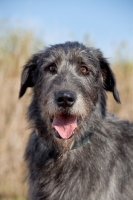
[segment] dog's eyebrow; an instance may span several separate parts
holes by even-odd
[[[60,56],[56,57],[52,55],[48,56],[50,57],[44,57],[43,60],[43,66],[47,66],[53,63],[57,64],[57,65],[61,62],[61,58],[59,57]]]
[[[80,57],[82,56],[78,57],[77,58],[76,62],[81,65],[85,65],[89,66],[93,64],[92,63],[91,60],[86,57]]]

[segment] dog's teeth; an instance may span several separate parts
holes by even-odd
[[[74,132],[73,130],[71,137],[76,133]]]

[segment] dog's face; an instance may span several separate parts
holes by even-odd
[[[102,54],[98,49],[88,48],[83,45],[76,42],[72,43],[69,42],[67,43],[53,46],[49,48],[34,55],[28,62],[25,66],[22,75],[21,87],[20,92],[20,98],[25,92],[28,87],[34,87],[33,93],[34,93],[33,101],[35,101],[38,103],[38,107],[41,118],[47,120],[49,128],[52,130],[56,137],[61,138],[65,140],[73,137],[78,130],[80,129],[80,125],[85,118],[90,116],[93,111],[98,103],[100,104],[102,113],[105,109],[102,105],[101,101],[104,99],[105,102],[105,94],[104,90],[111,91],[113,94],[116,101],[120,102],[119,96],[116,87],[116,83],[115,78],[111,70],[107,61],[103,58]]]

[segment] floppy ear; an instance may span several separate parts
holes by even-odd
[[[34,55],[33,55],[29,61],[28,61],[24,67],[23,72],[22,70],[21,80],[21,84],[19,94],[19,98],[20,98],[25,94],[27,87],[33,87],[35,85],[36,77],[35,71],[37,67],[38,55],[36,54]]]
[[[116,83],[115,75],[114,74],[109,65],[109,64],[105,58],[103,57],[101,52],[99,52],[99,59],[101,71],[102,76],[103,80],[103,88],[107,91],[108,91],[112,92],[115,100],[119,103],[121,103],[120,100],[119,94],[117,90]]]

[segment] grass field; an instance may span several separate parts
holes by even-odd
[[[40,46],[41,42],[37,39],[31,31],[21,30],[15,30],[0,36],[0,200],[22,200],[26,199],[26,195],[27,187],[25,179],[26,175],[26,168],[23,159],[24,150],[27,142],[30,131],[27,127],[28,127],[25,117],[26,109],[30,101],[30,88],[26,95],[22,99],[18,100],[18,95],[20,84],[20,76],[22,69],[22,67],[31,54],[37,51]],[[133,120],[133,62],[123,59],[118,57],[112,66],[117,78],[118,90],[119,90],[122,104],[118,105],[110,94],[108,96],[108,109],[113,112],[118,116],[124,119]]]

